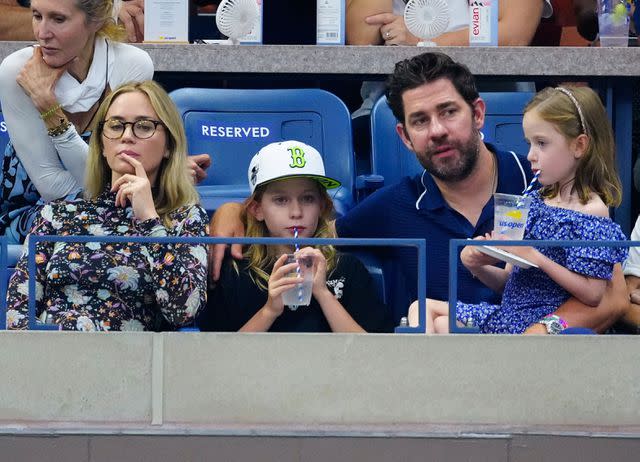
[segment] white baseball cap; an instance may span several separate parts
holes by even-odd
[[[340,186],[340,182],[326,176],[322,158],[319,152],[313,147],[301,142],[293,140],[270,143],[261,149],[251,160],[248,171],[248,178],[252,194],[257,186],[276,180],[294,177],[306,177],[316,180],[327,189],[334,188]]]

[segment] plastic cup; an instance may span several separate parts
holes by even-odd
[[[598,4],[598,19],[600,43],[600,47],[628,47],[629,26],[630,20],[626,7],[625,0],[597,0]]]
[[[299,306],[307,306],[310,304],[314,274],[313,269],[313,257],[297,257],[293,254],[288,254],[286,264],[298,263],[300,271],[291,273],[287,276],[299,276],[301,282],[293,288],[287,291],[282,294],[283,304],[293,309]]]
[[[532,197],[497,193],[494,196],[494,232],[511,240],[522,240],[524,236],[524,232],[531,203]]]

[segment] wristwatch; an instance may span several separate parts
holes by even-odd
[[[568,324],[563,319],[556,315],[548,315],[537,322],[546,326],[547,333],[553,335],[558,334],[568,327]]]

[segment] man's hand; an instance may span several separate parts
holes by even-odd
[[[188,157],[188,168],[195,184],[202,182],[207,176],[207,169],[211,166],[212,162],[209,154],[199,154],[197,155],[193,155]]]
[[[480,268],[483,266],[489,266],[496,265],[500,261],[485,254],[478,250],[478,246],[465,246],[462,250],[460,256],[461,261],[466,268],[473,274]],[[491,239],[491,235],[487,233],[483,236],[476,236],[473,240],[486,240]]]
[[[118,15],[119,22],[121,22],[125,29],[127,34],[127,40],[132,43],[141,43],[144,39],[144,0],[123,0]]]
[[[242,204],[230,202],[222,205],[215,213],[210,223],[210,235],[213,237],[244,237],[245,230],[240,218],[242,210]],[[218,281],[221,267],[227,245],[225,244],[217,244],[209,247],[208,252],[209,268],[209,272],[212,282]],[[234,259],[242,259],[242,246],[238,244],[231,245],[231,254]]]

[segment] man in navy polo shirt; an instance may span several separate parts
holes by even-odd
[[[480,132],[484,122],[485,106],[477,91],[474,78],[467,68],[441,53],[425,53],[396,64],[394,72],[388,79],[387,100],[398,121],[397,132],[407,147],[414,152],[425,170],[422,174],[381,189],[336,221],[336,229],[339,237],[372,238],[424,238],[427,242],[427,298],[448,300],[448,245],[451,238],[471,238],[491,231],[493,227],[493,192],[520,194],[527,185],[531,174],[528,162],[523,157],[497,150],[481,141]],[[620,265],[616,265],[613,278],[599,308],[588,307],[571,298],[555,312],[571,326],[583,326],[599,331],[605,330],[628,308],[629,302]],[[390,247],[386,252],[393,262],[399,292],[406,294],[406,299],[394,307],[396,320],[407,311],[409,302],[417,297],[417,267],[415,250]],[[244,231],[239,226],[240,204],[226,204],[217,211],[212,220],[210,234],[216,236],[242,236]],[[472,277],[460,264],[458,270],[458,298],[466,302],[499,301],[498,296]],[[210,268],[214,281],[217,277],[225,246],[217,246],[210,258]],[[544,324],[534,324],[526,333],[547,333]],[[242,255],[237,246],[231,252],[236,258]]]
[[[376,192],[335,223],[339,237],[422,238],[427,239],[427,298],[448,300],[449,239],[463,239],[485,234],[493,229],[493,192],[520,194],[529,182],[531,171],[525,157],[497,150],[481,141],[480,130],[484,124],[485,106],[477,91],[473,77],[468,69],[440,53],[427,53],[398,63],[387,83],[387,96],[390,107],[398,120],[397,131],[407,148],[414,152],[426,171],[413,178],[406,177],[400,183],[386,187]],[[406,286],[399,291],[408,297],[394,297],[400,303],[395,307],[396,317],[406,312],[406,307],[417,295],[417,260],[414,248],[389,247],[386,253],[398,263],[398,270],[403,275],[397,282]],[[459,299],[466,302],[492,301],[499,302],[499,296],[485,286],[460,265],[458,271]]]

